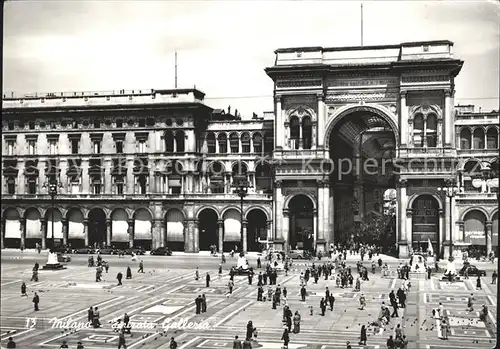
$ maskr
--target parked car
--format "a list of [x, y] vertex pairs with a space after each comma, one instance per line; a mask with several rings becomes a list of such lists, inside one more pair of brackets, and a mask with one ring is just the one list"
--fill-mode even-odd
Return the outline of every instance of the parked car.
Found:
[[95, 252], [99, 252], [99, 254], [104, 255], [113, 255], [118, 254], [119, 251], [117, 249], [109, 248], [101, 248], [103, 249], [99, 249]]
[[145, 254], [145, 250], [141, 248], [130, 248], [123, 251], [128, 255], [132, 255], [133, 252], [136, 255], [143, 255]]
[[154, 249], [149, 253], [152, 255], [159, 255], [170, 256], [172, 255], [172, 251], [167, 247], [160, 247], [155, 249]]
[[65, 246], [57, 246], [50, 248], [51, 252], [56, 253], [70, 253], [72, 252], [70, 248]]
[[302, 250], [292, 250], [288, 252], [288, 257], [292, 259], [304, 259], [304, 251]]
[[71, 257], [63, 254], [61, 253], [57, 253], [57, 258], [59, 263], [67, 263], [71, 261]]
[[486, 276], [486, 271], [481, 269], [478, 269], [476, 266], [472, 265], [468, 264], [470, 265], [465, 265], [460, 269], [459, 274], [461, 276], [463, 276], [465, 272], [466, 268], [468, 268], [468, 275], [471, 276]]
[[76, 249], [72, 252], [75, 254], [93, 254], [95, 252], [94, 249], [93, 249], [89, 247], [85, 247], [83, 248]]

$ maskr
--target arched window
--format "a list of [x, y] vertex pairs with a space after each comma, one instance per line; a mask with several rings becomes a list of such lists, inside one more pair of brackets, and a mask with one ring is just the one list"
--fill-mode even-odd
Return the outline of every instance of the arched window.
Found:
[[427, 146], [430, 147], [436, 147], [437, 145], [437, 119], [436, 115], [430, 113], [427, 117], [426, 124], [426, 128]]
[[210, 164], [208, 169], [209, 173], [210, 183], [210, 187], [211, 193], [224, 193], [224, 168], [221, 164], [220, 162], [214, 162]]
[[219, 153], [223, 154], [227, 153], [227, 137], [225, 133], [220, 133], [218, 136], [219, 149]]
[[490, 127], [487, 131], [487, 149], [497, 149], [498, 147], [498, 132], [494, 127]]
[[261, 134], [257, 132], [253, 134], [253, 149], [254, 153], [261, 154], [263, 149], [262, 148], [263, 138]]
[[473, 141], [474, 149], [484, 149], [484, 130], [481, 128], [477, 128], [474, 130], [473, 137]]
[[290, 137], [291, 145], [290, 145], [292, 149], [299, 149], [300, 129], [300, 122], [298, 118], [299, 117], [293, 116], [290, 120]]
[[312, 145], [312, 123], [310, 117], [304, 117], [302, 120], [302, 131], [303, 149], [311, 149]]
[[164, 135], [165, 143], [165, 151], [168, 152], [174, 152], [174, 137], [171, 131], [166, 131]]
[[230, 136], [230, 145], [231, 153], [239, 153], [239, 138], [237, 133], [231, 133]]
[[216, 152], [216, 141], [215, 136], [213, 133], [209, 133], [206, 138], [207, 142], [208, 153], [211, 154], [217, 153]]
[[180, 153], [185, 151], [185, 135], [183, 131], [177, 131], [176, 136], [175, 134], [176, 148], [176, 152]]
[[463, 149], [471, 149], [471, 133], [469, 129], [467, 128], [463, 128], [460, 132], [460, 148]]
[[242, 153], [249, 153], [251, 152], [250, 145], [250, 135], [247, 133], [243, 133], [241, 137], [242, 151]]
[[413, 143], [415, 147], [423, 147], [423, 117], [421, 114], [417, 114], [414, 118]]
[[476, 184], [473, 179], [478, 179], [482, 178], [481, 171], [481, 167], [479, 162], [474, 160], [469, 160], [464, 166], [463, 179], [463, 183], [465, 192], [476, 192], [476, 193], [481, 191], [481, 187]]

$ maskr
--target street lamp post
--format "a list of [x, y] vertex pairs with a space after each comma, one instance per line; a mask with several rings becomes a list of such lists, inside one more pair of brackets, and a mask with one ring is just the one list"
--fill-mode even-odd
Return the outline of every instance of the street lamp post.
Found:
[[456, 195], [459, 191], [459, 189], [456, 185], [456, 181], [453, 179], [447, 179], [445, 182], [445, 186], [443, 187], [439, 187], [436, 189], [440, 192], [444, 193], [449, 199], [449, 214], [450, 218], [449, 225], [450, 236], [449, 249], [449, 254], [450, 258], [452, 258], [453, 252], [453, 227], [452, 216], [453, 218], [452, 211], [453, 207], [452, 206], [452, 198], [456, 196]]
[[[248, 193], [248, 188], [250, 187], [250, 183], [247, 181], [246, 176], [242, 175], [237, 175], [235, 176], [234, 177], [233, 188], [235, 188], [234, 192], [240, 197], [240, 234], [242, 241], [242, 246], [244, 245], [243, 238], [244, 240], [243, 231], [243, 202]], [[243, 250], [244, 254], [246, 251]]]
[[57, 190], [58, 184], [56, 180], [50, 180], [48, 187], [49, 189], [49, 194], [51, 198], [52, 210], [51, 216], [52, 216], [51, 222], [52, 240], [52, 248], [54, 248], [55, 242], [54, 221], [54, 217], [55, 217], [54, 213], [55, 209], [55, 198], [57, 194]]

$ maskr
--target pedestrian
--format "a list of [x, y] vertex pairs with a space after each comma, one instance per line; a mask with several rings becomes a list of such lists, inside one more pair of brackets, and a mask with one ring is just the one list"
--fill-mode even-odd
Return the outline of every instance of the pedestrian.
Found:
[[118, 281], [118, 286], [121, 286], [122, 284], [122, 280], [123, 276], [121, 272], [118, 272], [117, 277], [116, 277]]
[[241, 340], [237, 339], [240, 337], [236, 336], [235, 337], [235, 338], [233, 342], [233, 349], [242, 349], [242, 345]]
[[293, 320], [293, 333], [296, 334], [300, 332], [300, 325], [301, 317], [298, 311], [296, 311]]
[[395, 344], [393, 338], [393, 337], [394, 336], [390, 335], [386, 343], [387, 349], [395, 349]]
[[138, 274], [139, 273], [144, 273], [143, 267], [144, 268], [143, 260], [141, 260], [139, 264]]
[[320, 302], [321, 316], [324, 316], [325, 314], [326, 307], [326, 303], [324, 297], [323, 297]]
[[205, 313], [207, 310], [207, 302], [205, 294], [202, 294], [201, 311], [203, 313]]
[[288, 349], [289, 339], [289, 335], [288, 328], [284, 328], [284, 330], [281, 339], [283, 340], [284, 348], [287, 349]]
[[301, 292], [301, 299], [304, 303], [306, 299], [306, 297], [307, 292], [305, 286], [302, 286], [301, 289], [300, 294]]
[[174, 338], [175, 337], [171, 337], [170, 345], [169, 348], [172, 349], [177, 349], [177, 344]]
[[23, 280], [21, 287], [21, 296], [26, 296], [26, 297], [28, 296], [26, 292], [27, 287], [26, 286], [25, 282]]
[[243, 345], [243, 349], [252, 349], [251, 340], [252, 339], [248, 339], [248, 338], [244, 340]]
[[88, 323], [94, 324], [93, 323], [94, 313], [94, 310], [92, 306], [88, 309]]
[[16, 348], [16, 343], [14, 342], [12, 337], [9, 337], [8, 340], [7, 347], [8, 349], [12, 348]]
[[232, 294], [233, 290], [234, 284], [233, 280], [229, 280], [228, 283], [229, 294]]
[[79, 341], [78, 340], [76, 349], [84, 349], [84, 347], [81, 341]]
[[481, 280], [480, 276], [478, 276], [476, 282], [476, 288], [477, 290], [481, 290], [482, 289], [481, 284]]
[[118, 349], [121, 349], [123, 345], [123, 347], [125, 349], [127, 349], [124, 333], [123, 331], [120, 331], [119, 336]]
[[195, 274], [195, 280], [198, 281], [199, 279], [199, 269], [200, 268], [196, 267]]
[[206, 286], [207, 288], [210, 287], [210, 276], [208, 272], [207, 271], [206, 278]]
[[101, 327], [100, 318], [100, 310], [99, 312], [98, 307], [95, 307], [93, 314], [93, 326], [94, 328], [98, 328]]
[[366, 305], [366, 299], [364, 295], [365, 294], [361, 294], [359, 300], [360, 304], [360, 308], [358, 309], [363, 310]]
[[40, 300], [38, 295], [35, 291], [34, 295], [33, 300], [32, 300], [34, 304], [34, 311], [39, 311], [39, 304]]
[[330, 293], [328, 300], [330, 307], [330, 311], [333, 311], [333, 309], [335, 301], [335, 296], [334, 298], [333, 293]]
[[257, 259], [257, 268], [261, 269], [260, 268], [262, 267], [261, 262], [261, 260], [259, 256]]
[[367, 335], [366, 326], [364, 325], [362, 325], [360, 335], [360, 340], [359, 344], [361, 345], [365, 345], [366, 347]]
[[254, 330], [254, 329], [252, 321], [248, 321], [246, 328], [246, 339], [249, 340], [252, 338], [252, 334]]
[[494, 270], [492, 274], [492, 280], [491, 284], [496, 284], [498, 276], [497, 271], [498, 270]]
[[449, 327], [447, 322], [444, 318], [441, 323], [441, 329], [442, 339], [447, 340], [448, 338]]
[[106, 262], [104, 262], [104, 265], [106, 273], [108, 273], [109, 269], [109, 264], [106, 260]]
[[66, 341], [64, 339], [60, 347], [60, 349], [67, 349], [69, 348]]
[[219, 264], [218, 272], [219, 280], [222, 276], [222, 264]]
[[402, 329], [400, 324], [398, 324], [395, 330], [395, 335], [396, 339], [401, 338], [402, 338]]
[[403, 335], [401, 342], [401, 349], [407, 349], [408, 347], [408, 338], [407, 340], [406, 335]]
[[132, 275], [130, 266], [127, 266], [126, 275], [126, 279], [132, 279]]
[[196, 312], [196, 314], [200, 314], [201, 312], [201, 307], [202, 299], [200, 294], [199, 296], [195, 298]]
[[472, 293], [471, 294], [468, 298], [468, 304], [467, 302], [468, 311], [471, 312], [474, 310], [473, 307], [473, 303], [474, 297]]

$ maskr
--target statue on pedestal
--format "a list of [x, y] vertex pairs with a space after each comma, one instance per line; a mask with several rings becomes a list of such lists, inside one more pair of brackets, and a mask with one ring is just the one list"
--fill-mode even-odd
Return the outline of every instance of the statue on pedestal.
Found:
[[44, 269], [57, 270], [61, 269], [65, 269], [65, 267], [61, 264], [59, 263], [58, 258], [58, 254], [53, 252], [50, 249], [48, 253], [48, 258], [47, 262], [43, 268]]
[[411, 268], [410, 270], [411, 272], [426, 273], [427, 271], [426, 258], [424, 255], [416, 253], [411, 256], [410, 263]]

